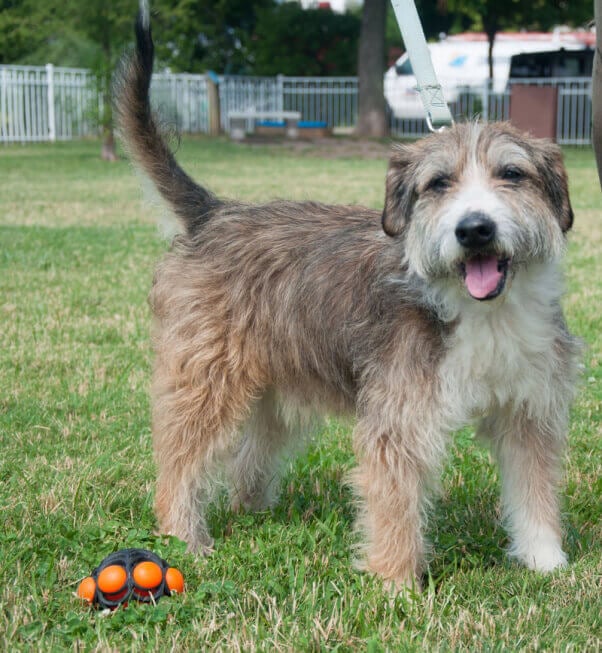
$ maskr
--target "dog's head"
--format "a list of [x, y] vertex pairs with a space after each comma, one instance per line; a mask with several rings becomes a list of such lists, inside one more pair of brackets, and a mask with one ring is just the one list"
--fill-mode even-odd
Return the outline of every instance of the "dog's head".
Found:
[[387, 176], [385, 205], [382, 222], [385, 233], [403, 240], [405, 261], [410, 271], [428, 280], [457, 279], [475, 300], [493, 299], [503, 293], [508, 276], [532, 262], [543, 262], [556, 259], [564, 250], [565, 232], [572, 226], [573, 216], [568, 194], [567, 178], [560, 148], [547, 141], [532, 138], [502, 122], [488, 125], [460, 124], [413, 144], [398, 147], [392, 155]]

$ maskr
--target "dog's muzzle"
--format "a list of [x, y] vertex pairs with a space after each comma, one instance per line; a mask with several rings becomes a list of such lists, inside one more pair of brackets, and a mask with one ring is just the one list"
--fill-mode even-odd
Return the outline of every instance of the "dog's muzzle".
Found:
[[497, 231], [496, 224], [486, 214], [479, 212], [474, 212], [463, 217], [456, 226], [455, 234], [457, 240], [466, 252], [466, 258], [460, 265], [460, 270], [466, 287], [470, 295], [474, 298], [481, 301], [495, 298], [504, 290], [510, 259], [506, 256], [500, 256], [494, 252], [494, 248]]

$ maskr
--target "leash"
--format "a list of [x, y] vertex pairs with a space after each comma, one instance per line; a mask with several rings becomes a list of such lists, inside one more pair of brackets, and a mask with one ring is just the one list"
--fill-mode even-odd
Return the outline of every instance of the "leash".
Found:
[[424, 33], [414, 0], [391, 0], [394, 11], [411, 63], [418, 84], [417, 88], [426, 113], [426, 121], [430, 131], [435, 132], [443, 130], [447, 125], [453, 125], [453, 118], [443, 95], [443, 91], [436, 76]]

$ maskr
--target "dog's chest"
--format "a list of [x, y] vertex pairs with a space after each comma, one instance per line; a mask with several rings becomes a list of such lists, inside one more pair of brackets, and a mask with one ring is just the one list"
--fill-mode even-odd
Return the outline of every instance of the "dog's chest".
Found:
[[539, 398], [550, 380], [554, 367], [554, 345], [557, 335], [557, 328], [549, 315], [539, 315], [535, 312], [522, 311], [510, 307], [505, 310], [492, 311], [464, 316], [448, 339], [446, 352], [439, 370], [443, 400], [457, 425], [487, 413], [492, 407], [512, 405], [518, 407], [526, 402], [535, 408]]

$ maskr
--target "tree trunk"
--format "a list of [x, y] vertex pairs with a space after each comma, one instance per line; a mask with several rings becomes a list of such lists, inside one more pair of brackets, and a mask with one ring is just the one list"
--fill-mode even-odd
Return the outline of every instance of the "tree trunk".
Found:
[[488, 40], [488, 58], [489, 78], [493, 83], [494, 72], [493, 55], [493, 51], [496, 35], [500, 28], [499, 18], [495, 6], [490, 6], [482, 15], [483, 26]]
[[356, 134], [360, 136], [382, 138], [388, 133], [388, 128], [383, 86], [385, 53], [385, 29], [387, 0], [365, 0], [363, 8], [359, 50], [358, 75], [359, 114]]
[[488, 58], [489, 78], [492, 82], [494, 75], [493, 52], [496, 34], [499, 30], [499, 26], [497, 16], [494, 14], [487, 14], [482, 17], [484, 29], [488, 40]]
[[104, 27], [102, 35], [102, 43], [103, 59], [101, 77], [102, 81], [103, 107], [103, 112], [101, 118], [101, 123], [103, 139], [101, 150], [101, 159], [107, 161], [114, 162], [118, 160], [115, 143], [114, 134], [112, 105], [113, 100], [111, 91], [112, 87], [112, 77], [113, 67], [112, 63], [111, 32], [109, 21], [105, 20], [103, 23]]
[[596, 34], [596, 46], [594, 66], [592, 96], [593, 106], [593, 146], [595, 151], [600, 183], [602, 189], [602, 0], [595, 0], [594, 6], [595, 10]]
[[110, 90], [111, 78], [108, 74], [103, 81], [103, 109], [101, 119], [102, 136], [101, 159], [113, 162], [118, 160], [116, 152], [113, 124], [112, 99]]
[[493, 55], [493, 51], [495, 39], [495, 32], [487, 35], [488, 39], [488, 59], [489, 78], [492, 82], [494, 77]]
[[101, 153], [101, 159], [107, 161], [114, 162], [118, 160], [115, 144], [114, 133], [111, 125], [110, 127], [103, 129], [103, 139]]

